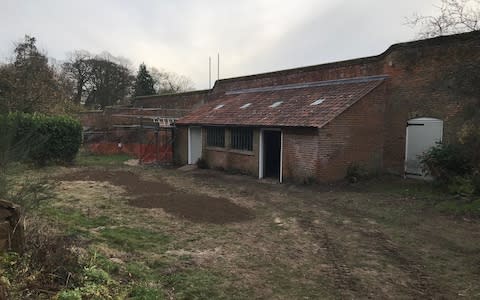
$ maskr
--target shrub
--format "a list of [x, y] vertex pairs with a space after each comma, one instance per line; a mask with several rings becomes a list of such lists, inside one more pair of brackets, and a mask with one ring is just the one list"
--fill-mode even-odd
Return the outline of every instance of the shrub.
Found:
[[[468, 153], [470, 157], [474, 167], [477, 168], [477, 171], [480, 171], [480, 151], [477, 149], [480, 149], [480, 120], [476, 122], [469, 121], [465, 122], [458, 134], [460, 144], [464, 146], [469, 153]], [[471, 111], [478, 113], [478, 109], [471, 109]]]
[[431, 148], [421, 157], [421, 161], [425, 170], [430, 174], [451, 193], [467, 197], [480, 193], [480, 173], [473, 152], [478, 151], [472, 148], [471, 144], [440, 144]]
[[78, 152], [82, 138], [82, 128], [79, 122], [69, 117], [63, 116], [48, 117], [39, 115], [35, 115], [33, 116], [36, 132], [40, 137], [42, 142], [41, 147], [35, 147], [31, 157], [37, 164], [43, 164], [49, 161], [64, 163], [68, 163], [72, 162]]
[[472, 178], [473, 177], [467, 176], [457, 176], [450, 180], [450, 182], [447, 187], [448, 187], [448, 191], [453, 194], [455, 194], [463, 196], [470, 196], [476, 193], [475, 188]]
[[89, 267], [85, 267], [84, 270], [84, 280], [94, 283], [101, 284], [106, 284], [110, 282], [111, 280], [110, 276], [107, 272], [102, 269], [95, 266], [91, 266]]
[[0, 155], [3, 161], [21, 161], [28, 160], [40, 165], [50, 162], [63, 163], [69, 163], [73, 161], [79, 149], [82, 138], [82, 128], [80, 123], [76, 120], [67, 116], [48, 116], [37, 114], [12, 113], [0, 116], [0, 125], [2, 125], [0, 140]]
[[28, 260], [28, 275], [36, 274], [35, 281], [41, 285], [50, 286], [58, 286], [65, 285], [68, 281], [69, 285], [81, 282], [82, 278], [76, 274], [80, 273], [82, 265], [72, 249], [75, 248], [76, 241], [71, 237], [57, 234], [49, 229], [48, 225], [44, 224], [40, 225], [33, 228], [33, 226], [27, 227], [26, 236], [26, 249]]
[[476, 194], [480, 195], [480, 172], [476, 172], [473, 176], [472, 179], [472, 183]]
[[450, 183], [455, 177], [468, 175], [471, 174], [473, 169], [471, 160], [468, 153], [469, 153], [465, 146], [458, 144], [438, 144], [430, 149], [421, 156], [421, 162], [425, 171], [436, 179], [442, 183]]
[[78, 290], [64, 290], [66, 291], [61, 291], [58, 296], [58, 300], [82, 300], [82, 295], [80, 291]]
[[367, 178], [368, 174], [367, 170], [357, 163], [353, 163], [348, 166], [347, 171], [346, 178], [349, 182], [354, 183], [355, 183], [361, 179]]

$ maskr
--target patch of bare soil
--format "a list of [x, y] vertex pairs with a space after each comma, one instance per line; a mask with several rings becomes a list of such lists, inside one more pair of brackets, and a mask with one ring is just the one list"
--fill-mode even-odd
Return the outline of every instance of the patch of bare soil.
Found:
[[144, 208], [162, 208], [168, 213], [187, 219], [194, 222], [204, 222], [218, 224], [222, 224], [249, 220], [254, 217], [253, 212], [247, 208], [238, 205], [225, 198], [216, 198], [200, 194], [190, 194], [176, 190], [173, 186], [165, 182], [144, 180], [138, 175], [133, 172], [125, 171], [111, 171], [92, 169], [89, 169], [67, 174], [56, 179], [63, 181], [107, 181], [112, 184], [124, 187], [127, 191], [130, 198], [129, 203], [133, 206]]
[[145, 208], [162, 208], [167, 212], [187, 219], [196, 222], [205, 222], [219, 224], [252, 219], [253, 215], [249, 209], [240, 206], [224, 198], [214, 198], [206, 195], [190, 194], [177, 192], [166, 194], [153, 194], [143, 195], [130, 201], [132, 205]]

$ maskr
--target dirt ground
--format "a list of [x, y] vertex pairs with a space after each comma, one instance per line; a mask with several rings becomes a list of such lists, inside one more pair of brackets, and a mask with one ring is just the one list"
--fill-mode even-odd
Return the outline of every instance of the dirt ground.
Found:
[[[57, 189], [65, 201], [56, 205], [77, 209], [88, 216], [108, 216], [112, 221], [112, 227], [133, 225], [171, 236], [169, 244], [161, 248], [145, 248], [140, 252], [100, 250], [112, 260], [143, 263], [151, 259], [166, 258], [182, 261], [182, 268], [212, 272], [223, 279], [213, 286], [221, 292], [219, 298], [260, 299], [322, 299], [326, 298], [423, 299], [480, 298], [480, 225], [478, 221], [441, 215], [429, 206], [434, 196], [419, 183], [395, 178], [373, 181], [366, 184], [307, 186], [266, 182], [245, 176], [233, 175], [211, 170], [182, 171], [171, 169], [134, 167], [108, 168], [83, 167], [58, 170], [55, 179], [61, 183]], [[92, 228], [93, 233], [105, 229], [105, 224], [99, 229]]]
[[106, 181], [118, 186], [125, 188], [131, 205], [143, 208], [161, 208], [167, 212], [194, 222], [207, 222], [217, 224], [242, 221], [253, 218], [253, 212], [248, 209], [234, 203], [225, 198], [216, 198], [200, 194], [195, 194], [178, 191], [168, 183], [151, 180], [145, 180], [136, 174], [130, 171], [119, 171], [93, 170], [83, 170], [65, 175], [61, 178], [56, 178], [62, 181]]

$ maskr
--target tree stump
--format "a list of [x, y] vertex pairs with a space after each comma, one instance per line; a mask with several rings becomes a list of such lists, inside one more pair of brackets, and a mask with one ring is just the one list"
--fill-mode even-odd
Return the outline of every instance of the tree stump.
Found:
[[8, 201], [0, 199], [0, 250], [7, 251], [14, 251], [19, 253], [23, 253], [25, 244], [24, 227], [24, 215], [23, 210], [20, 206]]

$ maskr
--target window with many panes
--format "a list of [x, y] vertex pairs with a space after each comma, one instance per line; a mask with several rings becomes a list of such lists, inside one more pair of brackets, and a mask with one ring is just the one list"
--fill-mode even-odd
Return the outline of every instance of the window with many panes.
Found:
[[225, 128], [223, 127], [208, 127], [206, 128], [207, 134], [207, 146], [214, 147], [225, 147]]
[[253, 150], [253, 129], [251, 128], [244, 128], [240, 127], [238, 128], [232, 128], [231, 131], [231, 148], [234, 149], [240, 150], [251, 151]]

